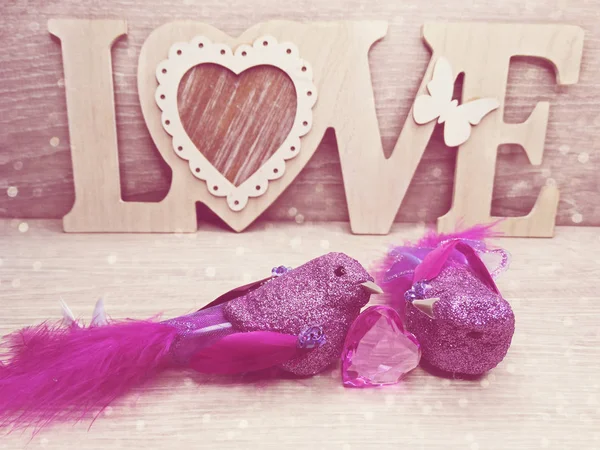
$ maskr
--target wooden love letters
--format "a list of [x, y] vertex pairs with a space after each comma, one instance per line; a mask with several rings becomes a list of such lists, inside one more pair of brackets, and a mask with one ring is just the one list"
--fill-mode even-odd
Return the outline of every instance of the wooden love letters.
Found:
[[[583, 32], [579, 27], [566, 25], [466, 23], [428, 23], [423, 26], [423, 38], [433, 55], [418, 91], [415, 102], [389, 158], [384, 157], [376, 113], [368, 60], [369, 48], [387, 33], [387, 23], [376, 21], [301, 23], [277, 20], [256, 25], [234, 38], [207, 24], [189, 21], [168, 23], [151, 32], [138, 55], [138, 98], [148, 129], [160, 153], [173, 172], [171, 188], [161, 203], [125, 202], [121, 200], [111, 60], [111, 48], [116, 39], [127, 33], [125, 20], [50, 19], [49, 32], [61, 39], [76, 197], [72, 210], [64, 217], [65, 232], [192, 232], [197, 230], [195, 202], [203, 202], [236, 232], [245, 229], [284, 191], [313, 155], [327, 128], [334, 128], [339, 150], [352, 232], [360, 234], [387, 234], [437, 122], [446, 122], [448, 145], [459, 145], [452, 208], [438, 220], [438, 229], [446, 233], [460, 224], [486, 223], [499, 219], [490, 215], [497, 149], [501, 144], [521, 144], [533, 165], [541, 164], [550, 104], [539, 102], [525, 123], [508, 124], [502, 119], [510, 59], [516, 55], [543, 58], [555, 67], [558, 84], [572, 84], [578, 81], [583, 45]], [[503, 218], [498, 227], [508, 236], [552, 236], [559, 195], [557, 187], [545, 186], [528, 216]], [[451, 101], [447, 93], [460, 73], [465, 73], [461, 99]]]

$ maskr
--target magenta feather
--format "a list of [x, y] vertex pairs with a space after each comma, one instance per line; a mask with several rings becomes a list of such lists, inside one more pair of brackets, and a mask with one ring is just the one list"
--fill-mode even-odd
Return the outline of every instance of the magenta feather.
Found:
[[444, 267], [460, 241], [458, 239], [446, 242], [433, 250], [425, 256], [422, 262], [415, 267], [414, 273], [412, 281], [414, 282], [430, 280], [438, 276], [443, 267]]
[[414, 273], [413, 282], [430, 280], [438, 276], [442, 269], [447, 263], [455, 250], [461, 253], [465, 258], [469, 266], [483, 283], [484, 282], [490, 289], [499, 294], [499, 291], [493, 279], [485, 265], [472, 247], [458, 240], [452, 240], [444, 243], [437, 248], [431, 251], [416, 268]]
[[[503, 235], [493, 229], [501, 221], [497, 221], [492, 223], [483, 225], [477, 225], [464, 230], [451, 233], [439, 233], [434, 229], [429, 230], [424, 237], [414, 243], [407, 242], [400, 246], [392, 247], [385, 257], [374, 267], [375, 278], [385, 292], [384, 301], [394, 307], [403, 317], [405, 305], [404, 294], [417, 279], [431, 278], [431, 273], [441, 268], [450, 255], [446, 253], [447, 248], [440, 248], [441, 244], [448, 241], [459, 240], [474, 242], [480, 242], [483, 247], [486, 239]], [[390, 272], [394, 272], [396, 276], [390, 278]], [[475, 255], [478, 261], [482, 264], [480, 259]], [[469, 257], [473, 258], [469, 252]]]
[[297, 336], [274, 332], [262, 331], [255, 331], [231, 334], [220, 339], [211, 345], [203, 348], [191, 357], [190, 366], [199, 372], [217, 374], [230, 374], [255, 371], [276, 366], [299, 355], [302, 350], [297, 347], [298, 340]]
[[481, 241], [490, 238], [499, 237], [503, 233], [493, 230], [501, 220], [496, 221], [488, 224], [482, 224], [473, 226], [464, 230], [451, 233], [438, 233], [435, 229], [431, 229], [415, 244], [410, 246], [419, 247], [423, 247], [434, 248], [444, 241], [455, 239]]
[[0, 368], [0, 426], [18, 428], [32, 426], [38, 429], [56, 421], [79, 420], [94, 416], [104, 409], [116, 398], [141, 385], [169, 363], [169, 349], [178, 331], [172, 326], [148, 320], [113, 322], [106, 326], [80, 328], [76, 326], [67, 327], [45, 323], [16, 332], [3, 338]]

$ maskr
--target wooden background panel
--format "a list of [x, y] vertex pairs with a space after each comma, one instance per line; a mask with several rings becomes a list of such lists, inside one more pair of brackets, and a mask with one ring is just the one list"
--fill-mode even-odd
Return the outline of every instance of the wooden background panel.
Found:
[[[164, 196], [170, 181], [170, 171], [160, 158], [143, 123], [137, 95], [136, 74], [137, 57], [144, 40], [155, 27], [174, 19], [193, 19], [208, 22], [234, 35], [255, 23], [282, 17], [298, 20], [381, 19], [390, 21], [388, 36], [374, 47], [370, 56], [382, 141], [389, 152], [406, 118], [430, 55], [420, 39], [420, 26], [426, 21], [437, 20], [547, 22], [569, 23], [585, 28], [586, 36], [580, 83], [570, 87], [557, 87], [549, 66], [537, 60], [517, 59], [510, 72], [506, 115], [508, 121], [523, 121], [538, 100], [550, 100], [551, 108], [544, 162], [538, 169], [529, 166], [520, 147], [501, 147], [492, 212], [499, 215], [522, 215], [532, 206], [542, 184], [555, 182], [562, 190], [558, 224], [600, 225], [600, 199], [598, 141], [600, 133], [600, 88], [597, 76], [600, 70], [600, 34], [597, 26], [600, 10], [597, 0], [509, 0], [501, 2], [478, 0], [465, 3], [454, 0], [379, 2], [364, 0], [336, 0], [325, 2], [302, 0], [287, 4], [273, 0], [235, 3], [235, 7], [224, 7], [218, 0], [149, 0], [142, 2], [127, 0], [96, 2], [69, 0], [10, 0], [0, 5], [0, 97], [0, 217], [62, 217], [74, 201], [60, 45], [48, 35], [46, 24], [49, 18], [63, 17], [128, 19], [129, 35], [116, 44], [113, 53], [123, 197], [127, 200], [159, 200]], [[267, 211], [263, 218], [303, 220], [348, 220], [340, 166], [333, 133], [328, 133], [312, 160], [284, 194]], [[440, 133], [436, 132], [397, 216], [398, 221], [432, 221], [449, 209], [455, 154], [443, 146]], [[213, 217], [202, 208], [202, 217]]]

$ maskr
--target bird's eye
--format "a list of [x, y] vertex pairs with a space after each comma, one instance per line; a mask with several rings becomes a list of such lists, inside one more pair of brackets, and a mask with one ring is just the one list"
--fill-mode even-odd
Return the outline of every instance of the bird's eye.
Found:
[[342, 266], [340, 266], [336, 268], [334, 274], [339, 277], [345, 275], [346, 273], [346, 271], [344, 267]]

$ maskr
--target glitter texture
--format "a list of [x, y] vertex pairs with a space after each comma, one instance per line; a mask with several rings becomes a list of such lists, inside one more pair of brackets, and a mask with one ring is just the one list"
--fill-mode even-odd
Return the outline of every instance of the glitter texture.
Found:
[[321, 327], [326, 338], [324, 345], [286, 363], [281, 367], [285, 370], [298, 375], [312, 375], [319, 372], [340, 358], [343, 344], [348, 329], [364, 305], [368, 303], [370, 294], [360, 283], [374, 280], [357, 261], [341, 253], [330, 253], [313, 260], [270, 281], [259, 288], [241, 297], [233, 299], [224, 305], [224, 316], [235, 328], [245, 331], [272, 331], [298, 335], [309, 327]]
[[439, 275], [428, 283], [427, 298], [440, 298], [433, 307], [434, 318], [429, 317], [414, 307], [409, 300], [406, 304], [406, 328], [415, 335], [421, 344], [423, 361], [444, 372], [472, 375], [479, 375], [495, 367], [505, 356], [510, 345], [514, 331], [515, 321], [513, 312], [507, 301], [487, 287], [472, 271], [467, 265], [449, 265], [443, 269]]

